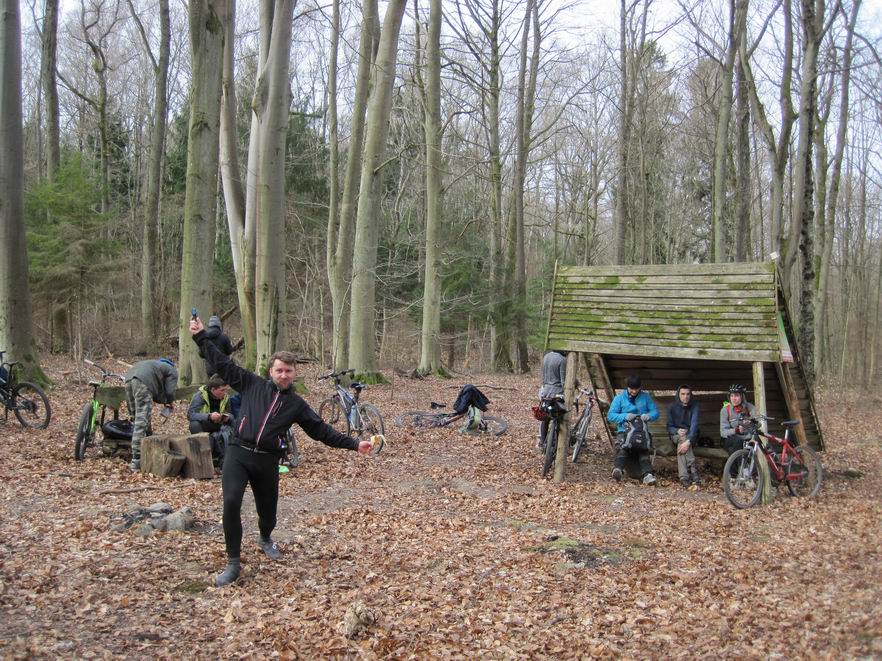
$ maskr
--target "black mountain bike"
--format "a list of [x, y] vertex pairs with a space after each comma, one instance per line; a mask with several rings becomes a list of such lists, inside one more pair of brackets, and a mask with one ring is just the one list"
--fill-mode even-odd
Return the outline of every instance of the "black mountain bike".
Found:
[[547, 421], [547, 430], [540, 446], [544, 457], [542, 472], [542, 476], [546, 477], [550, 472], [555, 460], [561, 422], [568, 411], [564, 405], [563, 395], [540, 400], [540, 404], [533, 407], [534, 417], [540, 421]]
[[[577, 413], [582, 405], [582, 411], [577, 420], [571, 425], [569, 442], [572, 451], [571, 460], [575, 464], [580, 453], [585, 446], [587, 435], [591, 427], [593, 412], [593, 408], [597, 400], [597, 398], [593, 390], [580, 388], [574, 403], [574, 408]], [[583, 396], [585, 400], [583, 405], [582, 401]]]
[[27, 381], [17, 381], [16, 376], [17, 361], [7, 362], [2, 359], [6, 351], [0, 351], [0, 400], [3, 404], [5, 409], [5, 419], [8, 419], [9, 412], [13, 411], [20, 424], [26, 428], [47, 428], [51, 417], [51, 410], [49, 400], [41, 387], [34, 383]]

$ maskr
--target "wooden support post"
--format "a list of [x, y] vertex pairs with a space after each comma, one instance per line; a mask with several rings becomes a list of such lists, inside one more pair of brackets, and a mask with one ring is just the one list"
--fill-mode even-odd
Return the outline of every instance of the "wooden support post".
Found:
[[570, 421], [570, 412], [574, 399], [575, 382], [577, 378], [578, 358], [578, 353], [571, 351], [567, 355], [566, 372], [564, 385], [564, 404], [568, 412], [563, 418], [557, 440], [557, 447], [553, 482], [558, 483], [563, 483], [567, 456]]
[[[762, 362], [753, 362], [753, 369], [754, 393], [754, 404], [758, 415], [767, 416], [767, 407], [764, 377], [764, 366]], [[772, 498], [771, 480], [767, 463], [763, 454], [758, 452], [759, 469], [764, 478], [764, 487], [761, 496], [760, 503], [765, 504], [771, 502]], [[764, 432], [768, 432], [768, 423], [764, 420], [760, 418], [760, 426]]]
[[798, 396], [795, 389], [789, 369], [789, 365], [776, 362], [775, 364], [778, 377], [782, 392], [783, 393], [790, 418], [795, 420], [799, 420], [800, 424], [793, 428], [798, 444], [807, 446], [808, 442], [800, 408]]
[[[601, 355], [595, 353], [591, 355], [591, 362], [598, 375], [607, 398], [608, 405], [610, 405], [615, 397], [616, 393]], [[606, 419], [606, 412], [598, 407], [603, 416], [603, 425], [607, 433], [607, 438], [611, 448], [615, 451], [615, 433]]]

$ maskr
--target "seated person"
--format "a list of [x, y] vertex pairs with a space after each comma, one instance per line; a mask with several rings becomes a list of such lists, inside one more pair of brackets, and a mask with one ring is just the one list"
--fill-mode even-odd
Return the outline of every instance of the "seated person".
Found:
[[667, 409], [667, 428], [672, 444], [677, 448], [678, 475], [681, 483], [684, 487], [688, 487], [692, 484], [700, 485], [700, 479], [696, 468], [693, 447], [697, 442], [699, 437], [699, 403], [693, 399], [691, 388], [687, 385], [680, 385], [677, 390], [675, 397]]
[[653, 421], [659, 419], [659, 411], [650, 394], [641, 390], [641, 379], [637, 374], [631, 374], [626, 381], [626, 389], [614, 397], [607, 414], [608, 420], [617, 424], [616, 452], [612, 476], [617, 482], [622, 479], [626, 462], [630, 460], [636, 462], [643, 479], [643, 483], [647, 485], [656, 485], [656, 479], [652, 471], [649, 448], [632, 448], [626, 447], [625, 422], [630, 422], [639, 417], [645, 422]]
[[725, 449], [729, 455], [744, 447], [744, 442], [752, 436], [747, 429], [747, 425], [750, 419], [755, 417], [756, 413], [754, 405], [745, 400], [746, 389], [744, 385], [734, 384], [729, 387], [729, 400], [725, 402], [720, 412], [720, 433]]
[[219, 375], [213, 375], [204, 386], [200, 387], [192, 399], [187, 414], [190, 433], [207, 432], [211, 433], [220, 431], [222, 426], [231, 422], [233, 418], [230, 405], [231, 399], [228, 386]]

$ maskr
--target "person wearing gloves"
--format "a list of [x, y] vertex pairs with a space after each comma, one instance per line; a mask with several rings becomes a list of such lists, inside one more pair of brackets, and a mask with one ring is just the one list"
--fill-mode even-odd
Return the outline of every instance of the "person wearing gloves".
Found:
[[372, 441], [361, 441], [342, 434], [321, 420], [314, 410], [293, 389], [296, 359], [292, 352], [276, 351], [268, 361], [269, 378], [263, 378], [237, 365], [215, 345], [208, 336], [200, 318], [191, 320], [189, 329], [195, 343], [199, 346], [214, 372], [241, 395], [241, 406], [232, 436], [226, 449], [222, 472], [223, 512], [223, 526], [228, 565], [214, 580], [218, 587], [230, 584], [237, 580], [241, 572], [240, 555], [242, 535], [241, 508], [246, 486], [250, 483], [258, 516], [259, 546], [269, 559], [278, 560], [282, 553], [270, 536], [276, 524], [279, 489], [279, 461], [286, 451], [287, 433], [295, 423], [301, 426], [308, 436], [331, 447], [354, 450], [367, 455], [372, 451]]
[[172, 361], [166, 358], [141, 361], [131, 367], [124, 376], [127, 405], [133, 421], [133, 429], [131, 445], [132, 453], [130, 468], [134, 471], [139, 471], [141, 466], [140, 447], [142, 439], [149, 434], [151, 427], [152, 403], [165, 404], [168, 412], [172, 411], [178, 379], [178, 373]]
[[626, 378], [626, 388], [613, 399], [607, 414], [608, 420], [617, 424], [616, 452], [612, 477], [617, 481], [621, 481], [626, 463], [630, 460], [636, 462], [645, 485], [656, 485], [656, 479], [652, 471], [648, 447], [627, 447], [625, 422], [630, 422], [639, 417], [645, 423], [657, 420], [659, 416], [659, 411], [650, 393], [641, 390], [641, 380], [638, 374], [632, 374]]
[[677, 450], [678, 473], [681, 484], [687, 488], [693, 484], [700, 485], [700, 479], [695, 464], [695, 459], [693, 448], [699, 437], [699, 403], [694, 400], [691, 388], [687, 385], [682, 385], [677, 388], [675, 397], [667, 409], [667, 430], [672, 443]]

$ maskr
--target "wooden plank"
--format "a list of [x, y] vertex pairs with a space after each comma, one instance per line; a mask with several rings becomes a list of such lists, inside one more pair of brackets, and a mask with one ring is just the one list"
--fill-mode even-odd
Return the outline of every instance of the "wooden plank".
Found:
[[629, 265], [577, 266], [562, 266], [559, 270], [559, 274], [574, 274], [612, 276], [647, 275], [693, 275], [704, 274], [713, 275], [736, 274], [761, 274], [774, 273], [774, 262], [734, 262], [732, 263], [684, 264]]
[[776, 341], [771, 342], [758, 340], [748, 343], [744, 338], [714, 339], [699, 339], [695, 337], [678, 338], [673, 336], [639, 336], [627, 337], [620, 335], [610, 335], [598, 333], [568, 332], [564, 329], [560, 331], [554, 326], [549, 333], [549, 341], [556, 344], [560, 341], [589, 341], [593, 343], [601, 343], [610, 345], [617, 344], [662, 348], [685, 348], [697, 350], [731, 350], [756, 351], [767, 351], [777, 357], [778, 353], [778, 346]]
[[651, 280], [641, 283], [629, 283], [607, 284], [602, 281], [588, 282], [565, 279], [557, 279], [554, 284], [554, 289], [563, 293], [578, 292], [584, 292], [588, 293], [596, 291], [619, 292], [663, 291], [678, 292], [682, 297], [687, 295], [691, 298], [696, 292], [712, 292], [729, 294], [748, 293], [754, 295], [758, 292], [762, 292], [768, 297], [774, 296], [774, 291], [772, 285], [764, 283], [721, 283], [682, 281], [668, 283]]
[[743, 328], [734, 328], [730, 331], [711, 326], [676, 326], [656, 324], [606, 324], [602, 322], [580, 322], [576, 320], [554, 317], [550, 330], [561, 332], [570, 331], [576, 334], [590, 333], [618, 337], [668, 337], [678, 339], [689, 339], [683, 336], [693, 336], [697, 339], [725, 340], [729, 338], [745, 338], [737, 341], [751, 342], [759, 341], [772, 345], [779, 346], [777, 332], [760, 326], [751, 326]]
[[678, 287], [682, 290], [687, 290], [694, 285], [705, 286], [753, 285], [766, 287], [772, 291], [775, 286], [775, 280], [773, 274], [769, 273], [749, 274], [697, 274], [686, 276], [681, 275], [659, 274], [650, 276], [642, 275], [625, 275], [619, 276], [597, 275], [588, 275], [565, 272], [555, 272], [554, 283], [592, 284], [600, 284], [607, 287], [636, 284], [669, 285]]
[[558, 325], [578, 325], [588, 327], [602, 327], [614, 330], [627, 330], [646, 327], [654, 331], [669, 332], [712, 332], [734, 334], [777, 336], [776, 330], [770, 325], [762, 325], [738, 323], [734, 320], [717, 320], [706, 318], [691, 320], [683, 320], [678, 324], [672, 324], [669, 320], [657, 317], [639, 318], [627, 318], [616, 315], [609, 315], [599, 319], [597, 315], [581, 313], [570, 310], [555, 310], [551, 316]]
[[[618, 289], [584, 289], [555, 287], [555, 296], [563, 300], [596, 300], [625, 303], [631, 301], [638, 303], [644, 303], [648, 301], [671, 299], [681, 302], [686, 296], [683, 290], [647, 289], [624, 290]], [[762, 305], [774, 307], [774, 298], [768, 290], [754, 291], [706, 291], [698, 289], [688, 292], [688, 299], [697, 307], [705, 304], [709, 301], [718, 305], [735, 304], [742, 300], [747, 301], [753, 305]]]
[[593, 302], [556, 300], [552, 310], [566, 312], [579, 312], [585, 314], [593, 314], [602, 317], [613, 315], [629, 319], [666, 318], [686, 321], [702, 318], [718, 320], [743, 320], [745, 315], [760, 318], [770, 324], [776, 323], [774, 307], [742, 305], [736, 311], [728, 306], [715, 308], [708, 305], [703, 307], [693, 304], [678, 302], [674, 300], [660, 300], [657, 306], [624, 306], [615, 301], [599, 301]]
[[778, 351], [746, 349], [724, 349], [661, 347], [655, 346], [608, 342], [593, 342], [562, 337], [549, 340], [549, 349], [605, 354], [611, 353], [628, 355], [691, 358], [695, 357], [707, 359], [750, 361], [761, 360], [772, 362], [776, 361], [778, 357]]

